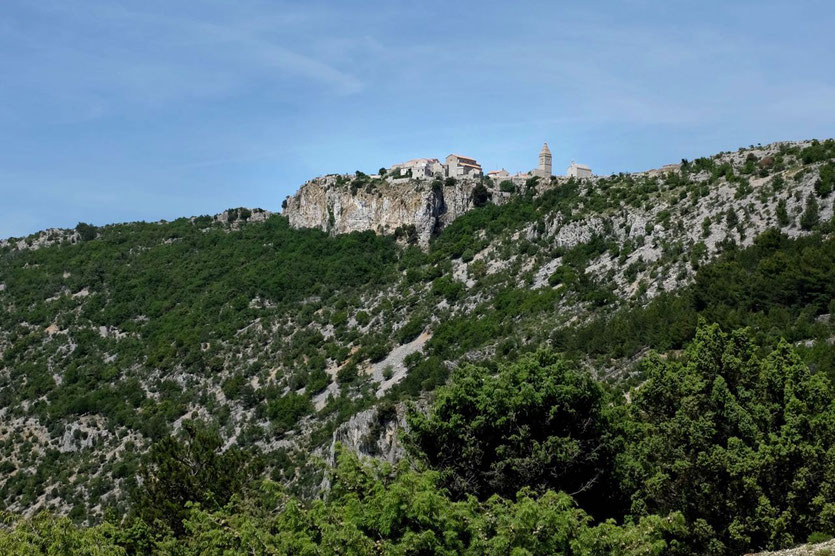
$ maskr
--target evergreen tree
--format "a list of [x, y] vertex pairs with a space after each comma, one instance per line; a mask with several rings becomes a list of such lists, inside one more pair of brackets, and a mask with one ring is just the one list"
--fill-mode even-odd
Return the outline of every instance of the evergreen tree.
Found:
[[187, 503], [199, 503], [203, 508], [218, 509], [227, 504], [234, 495], [241, 492], [260, 473], [260, 461], [249, 454], [237, 448], [222, 449], [222, 440], [217, 432], [188, 422], [182, 427], [186, 438], [182, 440], [172, 437], [168, 437], [154, 444], [148, 453], [140, 472], [140, 483], [134, 495], [136, 515], [151, 526], [161, 526], [177, 535], [185, 534], [183, 519], [188, 515]]
[[610, 515], [617, 507], [617, 498], [609, 483], [609, 470], [612, 457], [604, 392], [589, 374], [548, 351], [542, 351], [522, 358], [516, 363], [501, 367], [496, 375], [484, 367], [468, 365], [455, 374], [450, 385], [440, 390], [429, 414], [414, 413], [409, 416], [410, 429], [409, 442], [413, 451], [441, 474], [442, 483], [458, 498], [470, 493], [484, 500], [494, 494], [511, 498], [523, 486], [535, 491], [562, 490], [576, 497], [582, 506], [592, 513]]
[[634, 516], [682, 511], [692, 533], [691, 544], [698, 553], [738, 553], [754, 548], [778, 548], [804, 542], [812, 532], [835, 533], [835, 406], [829, 382], [821, 375], [813, 375], [783, 340], [765, 360], [757, 357], [751, 340], [744, 331], [724, 335], [716, 325], [701, 326], [682, 363], [650, 358], [645, 364], [648, 381], [635, 390], [630, 410], [633, 420], [627, 433], [626, 451], [617, 458], [623, 489], [632, 492], [632, 512]]
[[801, 228], [805, 230], [810, 230], [819, 223], [820, 215], [819, 204], [814, 196], [810, 194], [807, 198], [804, 212], [801, 214], [800, 221]]

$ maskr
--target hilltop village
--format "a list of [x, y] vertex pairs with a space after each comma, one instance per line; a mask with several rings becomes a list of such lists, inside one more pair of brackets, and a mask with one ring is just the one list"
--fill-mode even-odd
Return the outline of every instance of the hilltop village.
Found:
[[[475, 158], [465, 156], [457, 154], [449, 154], [442, 164], [437, 158], [415, 158], [392, 166], [371, 177], [376, 178], [385, 178], [391, 181], [406, 179], [465, 178], [479, 178], [484, 176], [482, 167]], [[502, 180], [514, 178], [527, 179], [533, 177], [548, 178], [552, 177], [552, 155], [546, 141], [539, 154], [539, 166], [527, 172], [510, 173], [504, 168], [487, 172], [486, 176], [494, 180]], [[592, 177], [592, 171], [590, 167], [571, 161], [565, 175], [569, 177], [586, 178]]]
[[[282, 211], [294, 228], [317, 228], [334, 234], [370, 230], [380, 233], [401, 233], [425, 247], [432, 235], [469, 210], [489, 202], [500, 205], [509, 200], [514, 193], [534, 180], [553, 180], [551, 152], [546, 142], [540, 150], [538, 166], [530, 171], [511, 174], [504, 169], [484, 173], [481, 164], [474, 158], [457, 154], [449, 154], [442, 163], [438, 158], [417, 158], [380, 169], [377, 174], [367, 175], [361, 172], [345, 175], [332, 174], [311, 179], [282, 203]], [[566, 172], [568, 178], [584, 179], [593, 177], [592, 170], [587, 166], [572, 162]]]

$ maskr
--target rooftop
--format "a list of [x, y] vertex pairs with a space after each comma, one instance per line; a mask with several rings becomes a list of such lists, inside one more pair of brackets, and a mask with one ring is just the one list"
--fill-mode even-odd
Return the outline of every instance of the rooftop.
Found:
[[451, 154], [447, 156], [454, 156], [460, 159], [460, 160], [469, 162], [474, 163], [477, 161], [473, 158], [457, 154]]

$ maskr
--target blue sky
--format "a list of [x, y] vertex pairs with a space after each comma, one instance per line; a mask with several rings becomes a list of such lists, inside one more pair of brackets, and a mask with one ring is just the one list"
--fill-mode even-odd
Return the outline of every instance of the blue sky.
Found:
[[829, 1], [436, 2], [376, 1], [294, 2], [231, 0], [1, 0], [0, 17], [0, 237], [24, 235], [46, 227], [164, 219], [219, 212], [234, 205], [274, 209], [307, 178], [324, 173], [375, 170], [409, 158], [458, 152], [475, 157], [488, 169], [528, 170], [535, 165], [542, 141], [549, 141], [558, 173], [574, 158], [600, 172], [633, 171], [761, 142], [835, 136], [835, 4]]

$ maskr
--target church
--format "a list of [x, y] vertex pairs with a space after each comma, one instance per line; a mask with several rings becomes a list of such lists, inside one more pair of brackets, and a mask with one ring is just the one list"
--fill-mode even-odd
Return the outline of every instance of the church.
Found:
[[538, 167], [528, 172], [522, 172], [512, 175], [505, 169], [489, 171], [487, 176], [495, 180], [499, 180], [511, 178], [518, 179], [522, 179], [534, 176], [542, 178], [550, 178], [552, 175], [552, 154], [546, 141], [543, 145], [539, 154], [539, 162]]
[[[387, 173], [387, 179], [395, 181], [413, 179], [425, 180], [440, 177], [465, 178], [481, 178], [483, 169], [476, 159], [456, 154], [449, 154], [443, 164], [437, 158], [420, 158], [393, 165]], [[548, 180], [553, 176], [552, 167], [552, 154], [546, 141], [539, 152], [539, 162], [537, 167], [527, 172], [520, 172], [512, 175], [505, 169], [489, 171], [486, 176], [496, 181], [510, 180], [521, 180], [537, 177]], [[566, 174], [568, 177], [587, 178], [592, 176], [592, 170], [587, 166], [572, 162]]]
[[552, 155], [547, 143], [546, 141], [543, 145], [539, 155], [539, 163], [538, 167], [530, 172], [532, 175], [544, 178], [550, 178], [552, 175]]

